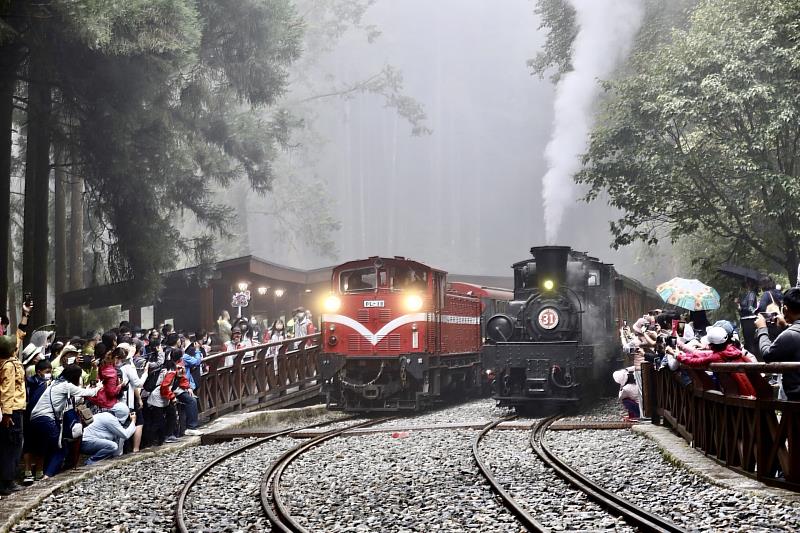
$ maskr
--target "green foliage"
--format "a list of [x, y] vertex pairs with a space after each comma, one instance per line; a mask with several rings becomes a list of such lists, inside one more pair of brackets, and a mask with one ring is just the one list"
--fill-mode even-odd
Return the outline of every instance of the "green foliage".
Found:
[[578, 28], [575, 21], [575, 9], [565, 0], [537, 0], [534, 11], [541, 19], [539, 30], [547, 30], [547, 37], [543, 49], [537, 53], [536, 57], [528, 61], [528, 67], [542, 79], [548, 71], [555, 70], [550, 78], [553, 83], [557, 83], [561, 76], [572, 69], [571, 62], [572, 45], [578, 32]]
[[653, 245], [665, 231], [675, 241], [702, 230], [714, 236], [721, 247], [713, 260], [754, 253], [790, 273], [796, 268], [800, 251], [800, 220], [796, 215], [800, 206], [800, 80], [796, 75], [800, 60], [800, 4], [787, 0], [765, 4], [743, 0], [703, 1], [691, 16], [689, 30], [675, 30], [670, 45], [642, 52], [634, 59], [640, 70], [626, 78], [608, 83], [609, 97], [604, 115], [593, 133], [585, 169], [576, 179], [591, 187], [587, 201], [606, 191], [612, 205], [624, 210], [624, 216], [611, 224], [615, 247], [639, 240]]
[[[550, 79], [554, 84], [558, 82], [561, 76], [572, 69], [571, 60], [573, 43], [579, 29], [576, 24], [574, 9], [567, 0], [537, 0], [534, 11], [540, 18], [539, 30], [545, 30], [547, 34], [543, 49], [537, 53], [536, 57], [527, 62], [533, 73], [543, 78], [548, 72], [552, 72]], [[645, 7], [645, 17], [641, 28], [637, 36], [634, 48], [640, 52], [655, 49], [670, 40], [673, 28], [684, 26], [693, 7], [697, 4], [698, 0], [643, 0]]]
[[[13, 32], [0, 31], [26, 46], [35, 46], [41, 53], [28, 56], [16, 75], [22, 79], [34, 61], [46, 60], [35, 67], [48, 74], [56, 102], [52, 140], [68, 148], [70, 172], [85, 178], [92, 250], [106, 257], [109, 281], [132, 280], [138, 297], [147, 299], [159, 290], [160, 274], [188, 254], [200, 261], [210, 260], [211, 235], [226, 235], [230, 222], [226, 208], [214, 200], [214, 185], [226, 186], [236, 180], [246, 179], [253, 190], [262, 195], [270, 190], [274, 178], [272, 165], [298, 121], [273, 105], [286, 92], [289, 65], [299, 56], [303, 27], [290, 0], [88, 0], [84, 1], [46, 0], [36, 3], [14, 2], [15, 18], [0, 4], [0, 15]], [[181, 214], [188, 211], [206, 230], [186, 237], [178, 231]]]

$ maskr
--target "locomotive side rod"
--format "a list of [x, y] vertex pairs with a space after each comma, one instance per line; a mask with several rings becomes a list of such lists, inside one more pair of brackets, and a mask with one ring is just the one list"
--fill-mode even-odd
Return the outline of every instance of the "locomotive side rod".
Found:
[[528, 531], [540, 533], [549, 533], [550, 530], [546, 528], [539, 522], [525, 509], [504, 489], [502, 485], [492, 473], [489, 467], [482, 461], [479, 451], [479, 447], [482, 440], [490, 431], [503, 422], [513, 420], [517, 416], [509, 416], [486, 425], [475, 439], [473, 443], [472, 450], [473, 456], [479, 470], [491, 487], [492, 491], [496, 493], [501, 499], [503, 504], [521, 523]]
[[544, 442], [544, 436], [549, 427], [560, 418], [560, 415], [547, 418], [538, 423], [531, 433], [530, 442], [533, 451], [559, 476], [574, 486], [600, 505], [612, 512], [622, 516], [629, 524], [639, 527], [642, 531], [655, 532], [683, 533], [686, 531], [670, 521], [647, 511], [601, 487], [582, 474], [559, 459]]

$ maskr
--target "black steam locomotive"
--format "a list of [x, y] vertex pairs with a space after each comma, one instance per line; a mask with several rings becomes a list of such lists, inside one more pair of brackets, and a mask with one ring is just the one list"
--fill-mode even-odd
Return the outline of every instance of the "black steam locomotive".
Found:
[[514, 297], [505, 312], [491, 317], [486, 324], [487, 341], [482, 350], [483, 369], [494, 376], [492, 383], [492, 395], [501, 406], [514, 406], [521, 410], [538, 407], [574, 404], [608, 386], [611, 368], [622, 363], [618, 329], [622, 320], [639, 316], [661, 302], [657, 294], [635, 281], [618, 274], [612, 265], [566, 246], [542, 246], [530, 248], [534, 258], [514, 263]]

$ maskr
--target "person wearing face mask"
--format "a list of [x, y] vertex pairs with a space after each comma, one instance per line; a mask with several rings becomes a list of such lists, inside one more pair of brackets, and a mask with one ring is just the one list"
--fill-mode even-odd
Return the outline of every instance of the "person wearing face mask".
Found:
[[[243, 338], [240, 328], [234, 327], [231, 332], [231, 340], [225, 343], [224, 347], [224, 351], [228, 352], [250, 347], [252, 345]], [[225, 366], [232, 366], [234, 362], [234, 356], [227, 356], [225, 359]]]
[[[24, 476], [23, 483], [28, 485], [43, 478], [44, 474], [44, 457], [33, 444], [34, 440], [30, 430], [30, 416], [34, 407], [51, 382], [52, 376], [52, 367], [51, 362], [45, 359], [36, 362], [34, 374], [26, 379], [27, 408], [25, 414], [23, 456]], [[32, 466], [35, 467], [35, 475]]]
[[[277, 319], [272, 325], [270, 329], [265, 336], [269, 336], [264, 341], [270, 343], [283, 341], [286, 337], [283, 320]], [[273, 358], [273, 363], [276, 376], [278, 371], [278, 362], [279, 346], [272, 346], [268, 349], [267, 356]]]

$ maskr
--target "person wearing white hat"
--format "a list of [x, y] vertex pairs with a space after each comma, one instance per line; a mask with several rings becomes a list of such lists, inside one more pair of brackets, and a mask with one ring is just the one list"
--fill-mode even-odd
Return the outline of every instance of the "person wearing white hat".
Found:
[[52, 360], [52, 374], [54, 379], [59, 378], [63, 370], [66, 366], [78, 363], [78, 359], [79, 351], [75, 345], [68, 343], [63, 347], [59, 356]]
[[620, 386], [618, 397], [628, 413], [625, 417], [626, 421], [634, 421], [639, 419], [640, 414], [639, 401], [640, 397], [639, 390], [634, 378], [633, 367], [629, 367], [624, 369], [620, 369], [612, 373], [613, 380]]
[[23, 366], [26, 370], [26, 378], [33, 376], [35, 373], [35, 366], [38, 361], [42, 359], [43, 346], [35, 346], [32, 342], [23, 349], [21, 356]]
[[[697, 368], [707, 368], [710, 363], [745, 363], [751, 361], [733, 344], [729, 335], [725, 328], [718, 326], [711, 326], [706, 329], [706, 333], [701, 342], [710, 348], [706, 350], [698, 350], [692, 353], [678, 352], [676, 357], [679, 362], [687, 366]], [[731, 376], [736, 383], [738, 389], [737, 393], [741, 396], [755, 396], [755, 389], [745, 374], [732, 372]]]

